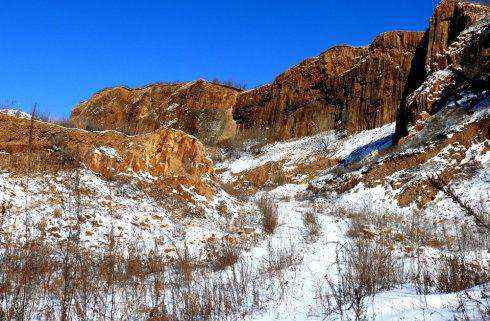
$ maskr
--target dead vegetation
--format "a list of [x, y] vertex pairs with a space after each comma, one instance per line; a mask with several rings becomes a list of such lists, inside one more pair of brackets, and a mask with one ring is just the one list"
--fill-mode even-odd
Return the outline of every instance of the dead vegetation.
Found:
[[278, 211], [277, 206], [272, 199], [265, 196], [261, 196], [257, 203], [260, 212], [260, 216], [261, 224], [262, 228], [265, 233], [270, 235], [273, 234], [278, 226]]
[[468, 262], [463, 255], [450, 254], [452, 255], [444, 255], [439, 259], [435, 280], [435, 286], [438, 292], [445, 293], [459, 292], [477, 285], [485, 284], [485, 283], [490, 282], [490, 277], [484, 266], [474, 262]]
[[21, 247], [11, 244], [0, 257], [0, 315], [3, 320], [25, 320], [37, 315], [43, 320], [49, 320], [58, 316], [62, 320], [113, 320], [130, 316], [140, 320], [214, 320], [235, 314], [246, 313], [247, 309], [255, 307], [249, 296], [256, 291], [257, 285], [249, 266], [244, 261], [236, 261], [231, 268], [216, 274], [204, 267], [198, 265], [192, 256], [182, 253], [175, 261], [156, 254], [145, 256], [133, 251], [127, 256], [116, 254], [121, 248], [114, 244], [101, 253], [91, 252], [76, 246], [58, 247], [37, 243], [29, 243]]
[[435, 189], [444, 193], [444, 195], [448, 197], [462, 209], [466, 215], [472, 218], [477, 226], [483, 229], [488, 233], [490, 230], [490, 226], [488, 214], [477, 210], [473, 208], [458, 195], [450, 185], [445, 183], [440, 179], [434, 178], [430, 178], [429, 181], [430, 185]]
[[209, 243], [205, 249], [207, 254], [207, 259], [211, 268], [216, 271], [220, 271], [224, 270], [229, 267], [233, 266], [239, 259], [239, 249], [235, 246], [231, 244], [223, 244], [219, 245], [214, 243]]
[[[119, 320], [129, 317], [140, 320], [214, 320], [241, 314], [256, 308], [262, 301], [251, 296], [257, 293], [257, 284], [249, 264], [240, 259], [238, 250], [231, 245], [206, 249], [206, 254], [190, 255], [185, 246], [182, 250], [175, 247], [176, 256], [170, 256], [161, 249], [155, 247], [155, 251], [143, 252], [136, 239], [130, 244], [120, 244], [112, 230], [106, 234], [105, 246], [96, 248], [87, 247], [79, 242], [83, 216], [81, 202], [82, 190], [79, 179], [80, 163], [75, 161], [72, 175], [62, 175], [64, 179], [71, 180], [64, 185], [70, 186], [70, 204], [63, 203], [66, 197], [61, 197], [60, 202], [70, 223], [65, 235], [59, 238], [59, 242], [46, 241], [36, 233], [32, 233], [29, 208], [25, 207], [25, 234], [15, 239], [5, 232], [2, 219], [0, 229], [0, 320], [29, 320], [35, 318], [39, 320]], [[27, 182], [33, 173], [35, 160], [31, 151], [24, 155], [25, 166], [22, 170]], [[10, 206], [6, 200], [1, 200], [1, 218], [9, 215]], [[33, 141], [29, 138], [27, 150], [32, 151]], [[58, 168], [59, 173], [67, 169]]]
[[305, 239], [310, 242], [316, 240], [321, 233], [321, 227], [318, 221], [317, 215], [312, 211], [311, 210], [306, 212], [303, 215], [303, 224], [305, 229], [304, 234]]
[[263, 260], [261, 268], [261, 274], [268, 276], [269, 278], [273, 278], [281, 275], [286, 269], [293, 268], [298, 265], [302, 262], [303, 258], [302, 254], [295, 250], [292, 245], [288, 245], [282, 244], [279, 246], [273, 246], [269, 240], [267, 247], [267, 256]]
[[243, 91], [247, 89], [247, 85], [236, 80], [231, 79], [227, 80], [223, 80], [216, 78], [214, 78], [211, 82], [215, 84], [221, 85], [229, 87]]
[[[34, 239], [24, 243], [6, 239], [2, 240], [3, 249], [0, 253], [0, 320], [22, 320], [41, 313], [46, 321], [59, 315], [62, 320], [115, 320], [130, 315], [136, 319], [157, 320], [212, 320], [241, 316], [262, 307], [264, 299], [260, 294], [260, 282], [264, 276], [272, 280], [283, 295], [286, 290], [284, 271], [299, 265], [304, 258], [291, 247], [274, 248], [269, 241], [268, 253], [256, 275], [252, 266], [240, 256], [240, 249], [230, 244], [209, 244], [203, 257], [191, 255], [186, 248], [174, 250], [178, 257], [170, 258], [157, 250], [142, 255], [136, 243], [129, 246], [128, 253], [120, 254], [125, 246], [118, 244], [110, 233], [107, 240], [107, 247], [99, 251], [91, 251], [80, 246], [74, 234], [66, 244], [46, 244]], [[335, 269], [339, 279], [326, 276], [317, 293], [318, 304], [322, 306], [325, 317], [340, 316], [341, 320], [362, 320], [366, 318], [365, 298], [378, 292], [391, 289], [408, 280], [418, 288], [420, 293], [448, 293], [460, 291], [489, 282], [488, 270], [464, 256], [468, 249], [454, 251], [454, 243], [460, 239], [479, 249], [484, 242], [480, 236], [471, 234], [455, 235], [446, 229], [446, 225], [429, 219], [414, 212], [410, 220], [392, 213], [370, 213], [366, 211], [358, 213], [341, 212], [337, 216], [352, 219], [346, 234], [352, 239], [339, 246], [336, 255]], [[449, 252], [436, 262], [434, 269], [423, 268], [426, 261], [418, 261], [415, 269], [405, 275], [402, 254], [418, 255], [425, 246]], [[265, 234], [273, 236], [278, 226], [278, 209], [272, 198], [263, 196], [256, 202], [260, 212], [260, 224]], [[462, 207], [481, 229], [489, 229], [484, 216], [463, 202], [452, 189], [437, 182], [432, 186], [441, 191]], [[308, 242], [316, 240], [321, 233], [320, 225], [314, 212], [308, 211], [303, 214], [304, 236]], [[269, 178], [275, 186], [285, 184], [285, 177], [273, 173]], [[31, 148], [24, 161], [29, 167], [36, 163], [35, 152]], [[7, 215], [10, 205], [5, 201], [0, 204], [0, 215]], [[229, 215], [227, 205], [223, 203], [216, 207], [225, 216]], [[482, 315], [488, 317], [488, 304], [481, 303]], [[66, 159], [77, 159], [68, 154]]]
[[[488, 287], [486, 286], [490, 281], [490, 275], [482, 255], [488, 240], [484, 229], [478, 227], [470, 221], [455, 225], [423, 215], [421, 211], [414, 211], [408, 220], [403, 216], [385, 212], [379, 213], [368, 211], [353, 212], [345, 210], [339, 210], [334, 214], [338, 217], [349, 219], [347, 234], [350, 238], [347, 242], [338, 245], [334, 267], [336, 278], [327, 277], [317, 285], [317, 302], [326, 317], [336, 316], [341, 320], [365, 320], [367, 315], [365, 298], [378, 292], [393, 289], [399, 285], [408, 283], [414, 286], [418, 294], [423, 295], [438, 293], [460, 293], [463, 301], [472, 298], [483, 321], [489, 316]], [[467, 309], [467, 305], [462, 302], [454, 313], [455, 320], [466, 320], [464, 316], [472, 315]], [[475, 299], [475, 294], [471, 294], [468, 290], [480, 285], [481, 295]], [[429, 248], [435, 249], [441, 254], [432, 258], [424, 251]]]
[[325, 318], [337, 316], [342, 320], [366, 320], [366, 308], [364, 299], [368, 296], [384, 290], [389, 290], [400, 284], [403, 280], [403, 265], [390, 248], [384, 245], [361, 238], [357, 238], [340, 245], [336, 253], [335, 267], [337, 278], [335, 279], [327, 275], [323, 283], [318, 286], [316, 299], [318, 305], [322, 308], [322, 312]]

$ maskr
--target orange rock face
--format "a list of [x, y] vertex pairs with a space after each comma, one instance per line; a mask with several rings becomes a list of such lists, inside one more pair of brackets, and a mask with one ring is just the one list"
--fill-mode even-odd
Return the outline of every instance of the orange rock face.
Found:
[[[426, 32], [393, 31], [384, 33], [375, 38], [369, 46], [362, 47], [336, 46], [313, 58], [307, 59], [278, 76], [272, 83], [244, 92], [234, 88], [200, 80], [190, 83], [156, 84], [136, 89], [119, 87], [103, 90], [75, 108], [72, 114], [72, 121], [80, 128], [112, 129], [131, 134], [152, 132], [163, 126], [179, 129], [198, 138], [209, 146], [232, 138], [237, 134], [267, 139], [271, 141], [296, 138], [327, 130], [345, 130], [352, 133], [377, 127], [397, 120], [397, 133], [403, 137], [407, 123], [414, 121], [414, 117], [423, 110], [432, 111], [436, 103], [444, 100], [448, 88], [459, 86], [461, 76], [472, 77], [479, 73], [488, 73], [488, 39], [488, 30], [481, 34], [482, 39], [461, 39], [460, 33], [490, 14], [488, 6], [453, 0], [443, 0], [436, 9]], [[427, 82], [427, 76], [452, 65], [461, 75], [441, 73], [435, 81]], [[457, 42], [469, 41], [477, 45], [460, 46], [461, 50], [447, 51]], [[415, 92], [423, 84], [427, 90]]]
[[182, 130], [197, 137], [207, 143], [212, 144], [231, 137], [235, 134], [236, 126], [232, 117], [232, 109], [238, 94], [240, 90], [222, 85], [199, 80], [191, 83], [161, 84], [154, 84], [142, 88], [130, 89], [123, 87], [118, 87], [106, 89], [94, 95], [88, 100], [75, 107], [71, 116], [71, 121], [79, 128], [100, 130], [111, 129], [131, 134], [149, 133], [163, 126]]
[[477, 21], [489, 15], [490, 11], [488, 6], [475, 4], [453, 0], [443, 0], [437, 7], [430, 21], [429, 28], [427, 31], [428, 37], [427, 52], [427, 56], [425, 64], [426, 74], [444, 68], [441, 65], [441, 56], [444, 52], [462, 31], [472, 25]]
[[58, 164], [63, 157], [68, 165], [70, 159], [81, 162], [86, 167], [105, 178], [110, 178], [119, 174], [149, 174], [158, 179], [173, 181], [183, 181], [198, 187], [202, 187], [202, 177], [213, 172], [212, 161], [207, 158], [204, 145], [195, 138], [177, 130], [162, 128], [152, 133], [130, 136], [115, 131], [93, 132], [77, 129], [71, 129], [48, 123], [0, 114], [0, 150], [10, 157], [21, 155], [27, 159], [31, 155], [37, 157], [38, 162]]
[[457, 98], [457, 93], [472, 91], [476, 98], [489, 87], [490, 61], [490, 51], [488, 47], [490, 40], [490, 19], [488, 6], [477, 5], [468, 3], [461, 3], [453, 1], [443, 1], [437, 8], [431, 21], [427, 36], [426, 54], [425, 61], [421, 61], [428, 75], [419, 75], [419, 79], [414, 81], [419, 86], [405, 98], [400, 109], [400, 116], [397, 120], [397, 132], [400, 137], [406, 134], [406, 124], [415, 122], [418, 114], [424, 112], [433, 113]]
[[415, 32], [388, 32], [377, 37], [370, 46], [357, 48], [346, 46], [333, 47], [319, 56], [306, 60], [277, 77], [273, 83], [244, 93], [239, 95], [234, 111], [234, 116], [241, 131], [266, 131], [275, 139], [285, 139], [302, 136], [329, 129], [346, 129], [351, 133], [375, 127], [394, 120], [405, 86], [405, 82], [411, 70], [411, 64], [417, 48], [423, 40], [423, 34]]

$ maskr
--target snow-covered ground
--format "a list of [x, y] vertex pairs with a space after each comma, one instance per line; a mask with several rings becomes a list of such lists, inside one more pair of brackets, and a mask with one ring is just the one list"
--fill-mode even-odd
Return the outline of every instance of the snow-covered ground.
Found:
[[19, 110], [15, 109], [0, 109], [0, 113], [5, 114], [10, 116], [14, 116], [24, 118], [30, 119], [32, 117], [29, 114]]
[[[251, 234], [240, 255], [252, 268], [252, 274], [260, 281], [258, 291], [263, 301], [262, 308], [236, 316], [237, 320], [260, 321], [278, 320], [299, 321], [317, 321], [326, 319], [320, 296], [327, 276], [335, 281], [337, 277], [335, 269], [336, 253], [341, 246], [351, 239], [347, 236], [351, 218], [342, 213], [368, 212], [376, 220], [382, 220], [382, 215], [390, 215], [401, 220], [381, 229], [375, 223], [365, 222], [365, 228], [375, 239], [384, 237], [382, 233], [403, 234], [404, 225], [412, 220], [415, 211], [438, 228], [451, 232], [451, 228], [469, 220], [458, 206], [441, 192], [421, 210], [414, 204], [404, 207], [398, 205], [397, 196], [401, 189], [392, 187], [390, 182], [403, 180], [408, 170], [396, 171], [386, 177], [385, 181], [370, 187], [361, 182], [340, 193], [325, 193], [312, 196], [311, 185], [320, 190], [329, 181], [338, 179], [336, 169], [350, 177], [362, 177], [364, 169], [348, 169], [349, 164], [368, 161], [383, 161], [388, 156], [383, 153], [391, 144], [395, 124], [387, 125], [347, 137], [343, 134], [332, 131], [301, 139], [264, 146], [259, 153], [244, 153], [237, 158], [225, 160], [216, 165], [219, 180], [225, 185], [234, 184], [243, 172], [250, 172], [268, 163], [278, 163], [286, 173], [306, 164], [306, 170], [314, 165], [317, 159], [332, 159], [338, 161], [335, 170], [330, 168], [313, 172], [314, 176], [298, 174], [292, 181], [276, 186], [260, 189], [249, 197], [238, 197], [217, 186], [215, 195], [209, 199], [184, 186], [180, 189], [203, 206], [202, 217], [177, 216], [133, 184], [106, 181], [88, 170], [81, 170], [79, 178], [82, 196], [77, 198], [73, 191], [74, 173], [21, 177], [6, 172], [0, 173], [0, 205], [8, 205], [8, 215], [2, 219], [2, 236], [21, 239], [29, 234], [55, 241], [67, 237], [82, 212], [81, 238], [87, 245], [96, 248], [105, 244], [111, 234], [128, 244], [136, 244], [143, 250], [161, 248], [170, 256], [177, 246], [187, 246], [192, 252], [199, 253], [210, 239], [219, 241], [226, 237], [233, 237], [240, 243], [244, 234]], [[369, 320], [451, 320], [461, 302], [469, 315], [478, 313], [475, 301], [467, 298], [480, 296], [488, 288], [476, 287], [460, 293], [441, 294], [434, 291], [422, 296], [411, 284], [401, 283], [392, 289], [366, 297], [363, 302]], [[471, 143], [469, 149], [454, 145], [448, 146], [412, 170], [415, 177], [420, 179], [454, 166], [476, 163], [480, 166], [470, 178], [454, 181], [451, 186], [472, 206], [482, 206], [484, 211], [490, 209], [489, 187], [490, 157], [488, 141]], [[261, 232], [260, 215], [257, 202], [263, 196], [277, 206], [279, 224], [272, 236]], [[450, 128], [446, 134], [451, 135], [466, 125], [487, 117], [488, 110], [483, 108]], [[393, 253], [410, 268], [412, 259], [403, 251], [410, 246], [393, 242]], [[310, 236], [303, 220], [308, 212], [316, 218], [319, 234]], [[419, 251], [427, 260], [439, 258], [440, 250], [426, 246]], [[488, 252], [481, 249], [476, 259], [482, 261], [490, 259]], [[102, 148], [100, 152], [118, 157], [116, 150]], [[456, 163], [449, 156], [456, 152], [463, 155]], [[423, 147], [416, 150], [396, 151], [408, 154], [425, 151]], [[268, 271], [266, 267], [275, 264], [275, 271]], [[77, 209], [79, 198], [81, 210]]]
[[[462, 208], [441, 191], [421, 210], [416, 203], [403, 207], [398, 204], [397, 195], [403, 190], [394, 188], [388, 183], [404, 176], [407, 172], [401, 169], [386, 177], [386, 181], [372, 187], [367, 187], [362, 182], [342, 193], [311, 198], [307, 187], [312, 184], [321, 187], [325, 182], [336, 178], [331, 171], [319, 172], [317, 177], [305, 181], [303, 177], [294, 182], [279, 186], [271, 190], [259, 192], [250, 199], [257, 199], [265, 193], [278, 207], [280, 225], [274, 235], [265, 239], [247, 254], [256, 262], [267, 260], [269, 248], [288, 249], [300, 261], [283, 271], [287, 289], [283, 297], [270, 301], [263, 311], [247, 316], [246, 320], [256, 321], [277, 320], [301, 321], [306, 320], [325, 320], [318, 298], [318, 288], [324, 281], [325, 275], [336, 276], [332, 269], [338, 247], [349, 239], [346, 235], [349, 218], [337, 216], [339, 209], [348, 211], [400, 217], [399, 227], [413, 220], [416, 213], [435, 226], [432, 232], [442, 230], [457, 237], [458, 227], [470, 221]], [[281, 142], [262, 147], [260, 154], [245, 153], [239, 158], [225, 161], [217, 165], [222, 180], [228, 183], [239, 179], [241, 173], [248, 172], [270, 162], [281, 164], [285, 172], [301, 164], [313, 163], [317, 156], [339, 159], [341, 166], [349, 164], [351, 160], [376, 159], [379, 153], [391, 145], [391, 138], [394, 131], [394, 123], [379, 128], [359, 133], [346, 138], [337, 133], [329, 132], [293, 141]], [[458, 293], [445, 294], [434, 292], [424, 295], [419, 293], [409, 284], [400, 284], [397, 288], [364, 298], [367, 320], [453, 320], [463, 306], [469, 318], [478, 318], [479, 312], [475, 302], [488, 306], [488, 298], [480, 296], [488, 293], [488, 286], [477, 287]], [[457, 179], [450, 186], [469, 205], [488, 213], [490, 209], [490, 152], [487, 141], [474, 143], [468, 148], [451, 144], [412, 170], [417, 179], [423, 179], [440, 173], [447, 168], [472, 163], [478, 164], [479, 168], [469, 179]], [[306, 241], [303, 215], [307, 212], [314, 212], [320, 226], [321, 235], [313, 241]], [[462, 120], [458, 119], [458, 125], [447, 129], [448, 138], [471, 123], [488, 117], [488, 107]], [[430, 261], [436, 262], [441, 252], [436, 248], [426, 247], [420, 252]], [[489, 252], [482, 248], [472, 256], [485, 266], [490, 258]], [[395, 244], [395, 251], [410, 267], [413, 262]], [[449, 157], [455, 152], [462, 152], [465, 157], [458, 161]], [[374, 235], [380, 234], [375, 227], [368, 227]], [[362, 175], [362, 170], [353, 170], [353, 175]], [[396, 230], [397, 224], [386, 228]], [[406, 152], [424, 152], [420, 149]], [[478, 301], [469, 299], [478, 297]]]
[[[19, 177], [5, 172], [0, 174], [0, 205], [5, 205], [6, 213], [1, 222], [0, 235], [21, 241], [27, 237], [39, 237], [48, 241], [59, 242], [74, 233], [80, 233], [80, 240], [87, 246], [95, 249], [104, 247], [109, 241], [109, 237], [114, 237], [118, 243], [136, 245], [144, 252], [158, 247], [169, 252], [175, 251], [172, 242], [180, 243], [184, 236], [189, 248], [199, 248], [202, 241], [211, 236], [222, 237], [226, 231], [218, 225], [222, 219], [213, 208], [209, 208], [202, 217], [196, 218], [192, 217], [182, 218], [159, 204], [134, 184], [105, 181], [89, 170], [81, 170], [78, 183], [74, 173], [63, 173], [48, 175], [33, 175], [29, 177]], [[203, 197], [196, 194], [189, 190], [190, 197]], [[78, 184], [79, 194], [73, 186]], [[227, 200], [228, 204], [233, 204], [234, 200]]]

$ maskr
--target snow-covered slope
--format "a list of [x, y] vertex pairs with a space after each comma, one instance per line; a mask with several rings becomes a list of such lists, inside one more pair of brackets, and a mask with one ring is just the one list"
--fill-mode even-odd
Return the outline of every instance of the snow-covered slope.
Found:
[[[488, 139], [480, 134], [484, 124], [488, 122], [489, 106], [483, 102], [478, 108], [469, 111], [452, 105], [410, 129], [410, 136], [398, 147], [391, 147], [395, 126], [391, 124], [350, 136], [337, 132], [329, 132], [292, 141], [263, 146], [253, 152], [243, 151], [238, 157], [224, 160], [214, 166], [218, 177], [208, 182], [216, 188], [213, 196], [200, 195], [190, 187], [162, 195], [153, 195], [140, 185], [142, 181], [151, 186], [152, 178], [143, 176], [124, 181], [106, 180], [87, 169], [46, 174], [18, 175], [4, 171], [0, 175], [0, 203], [4, 212], [1, 224], [1, 240], [21, 242], [27, 237], [39, 238], [55, 244], [62, 243], [70, 234], [79, 233], [81, 242], [89, 248], [103, 250], [113, 238], [124, 248], [137, 246], [142, 253], [158, 249], [170, 259], [177, 257], [184, 247], [195, 258], [205, 260], [210, 245], [235, 244], [252, 277], [259, 280], [252, 296], [261, 303], [258, 307], [246, 300], [241, 314], [227, 317], [239, 320], [323, 320], [329, 316], [324, 305], [328, 286], [325, 280], [338, 281], [337, 261], [339, 251], [362, 234], [374, 243], [387, 245], [398, 262], [403, 262], [404, 274], [420, 267], [420, 261], [433, 268], [429, 273], [436, 273], [437, 264], [447, 251], [447, 242], [457, 242], [465, 228], [475, 231], [474, 222], [457, 203], [442, 191], [435, 191], [428, 197], [418, 184], [443, 173], [452, 189], [469, 206], [488, 212], [490, 208], [489, 183], [490, 152]], [[482, 295], [488, 287], [482, 286], [458, 293], [442, 294], [432, 286], [424, 295], [405, 279], [388, 290], [367, 296], [362, 303], [370, 320], [448, 320], [462, 302], [468, 314], [478, 314], [477, 301], [463, 298]], [[481, 240], [475, 236], [464, 239], [468, 246], [464, 252], [467, 261], [479, 266], [490, 258]], [[264, 233], [261, 224], [262, 216], [259, 201], [264, 198], [277, 207], [278, 225], [271, 235]], [[169, 206], [175, 193], [186, 193], [189, 208], [200, 206], [199, 210], [175, 212]], [[264, 167], [269, 178], [280, 172], [286, 179], [267, 180], [267, 184], [253, 184]], [[235, 194], [234, 185], [255, 185], [248, 195]], [[427, 239], [421, 243], [412, 236], [415, 221]], [[231, 266], [213, 273], [219, 279], [234, 270]], [[399, 196], [409, 192], [414, 194], [407, 200]], [[307, 217], [313, 218], [313, 229], [307, 225]], [[406, 160], [408, 165], [392, 166], [391, 163], [404, 164], [400, 159]]]
[[[282, 272], [287, 283], [284, 295], [270, 302], [262, 312], [247, 316], [246, 320], [324, 320], [326, 316], [319, 297], [327, 276], [335, 278], [335, 263], [337, 250], [351, 239], [352, 217], [361, 216], [362, 233], [382, 243], [387, 242], [394, 248], [394, 255], [406, 265], [405, 270], [414, 269], [418, 259], [435, 268], [445, 250], [444, 239], [457, 240], [467, 225], [476, 234], [474, 222], [461, 207], [443, 191], [434, 191], [432, 196], [424, 202], [424, 188], [420, 188], [410, 202], [404, 204], [399, 197], [417, 182], [425, 182], [429, 178], [436, 178], [450, 170], [462, 171], [450, 176], [449, 186], [466, 204], [484, 213], [490, 211], [489, 186], [490, 155], [488, 138], [474, 134], [474, 129], [489, 122], [490, 106], [486, 105], [468, 113], [452, 106], [425, 120], [422, 130], [412, 127], [410, 137], [399, 147], [390, 147], [394, 128], [393, 124], [347, 137], [333, 132], [262, 147], [259, 152], [246, 152], [238, 158], [224, 161], [216, 166], [224, 183], [253, 184], [254, 175], [264, 166], [287, 173], [293, 173], [291, 181], [265, 185], [249, 198], [257, 200], [266, 194], [278, 207], [279, 225], [275, 233], [248, 252], [257, 267], [270, 256], [269, 249], [282, 249], [296, 260]], [[463, 305], [468, 316], [480, 316], [475, 302], [485, 302], [484, 294], [489, 286], [484, 286], [459, 293], [441, 294], [434, 290], [429, 294], [421, 294], [406, 282], [391, 290], [364, 298], [368, 320], [450, 320]], [[482, 241], [469, 238], [464, 242], [477, 245], [466, 252], [467, 259], [484, 266], [490, 257]], [[408, 159], [414, 155], [424, 155], [411, 160], [410, 166], [391, 167], [373, 180], [371, 172], [400, 157]], [[316, 216], [321, 234], [312, 241], [305, 236], [308, 232], [304, 222], [305, 213], [312, 213]], [[421, 247], [411, 238], [409, 231], [415, 221], [422, 225], [428, 242]], [[325, 158], [336, 159], [337, 166], [324, 168], [314, 165]], [[353, 181], [348, 188], [337, 189], [333, 187], [343, 181]], [[264, 288], [272, 288], [268, 281]], [[436, 135], [440, 141], [433, 140]]]

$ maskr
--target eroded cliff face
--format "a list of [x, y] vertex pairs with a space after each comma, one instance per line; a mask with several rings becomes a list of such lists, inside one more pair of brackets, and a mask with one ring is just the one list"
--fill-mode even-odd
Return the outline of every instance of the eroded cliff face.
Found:
[[349, 133], [352, 133], [381, 126], [395, 120], [398, 108], [403, 97], [409, 77], [412, 72], [414, 60], [416, 56], [417, 50], [424, 40], [423, 33], [405, 32], [389, 32], [378, 36], [370, 46], [367, 54], [361, 61], [340, 77], [337, 92], [341, 93], [340, 99], [345, 100], [346, 116], [344, 124]]
[[[73, 109], [72, 120], [79, 128], [112, 129], [132, 134], [152, 132], [163, 126], [179, 129], [198, 138], [208, 146], [234, 138], [237, 134], [246, 137], [265, 138], [270, 141], [274, 141], [300, 137], [328, 130], [344, 130], [349, 134], [381, 126], [397, 120], [397, 137], [403, 136], [408, 123], [413, 122], [421, 111], [432, 112], [434, 103], [446, 95], [441, 85], [460, 83], [464, 77], [474, 77], [475, 73], [487, 74], [483, 60], [488, 58], [488, 40], [485, 35], [489, 32], [480, 32], [480, 40], [461, 40], [460, 34], [489, 14], [488, 6], [450, 0], [444, 0], [437, 6], [426, 32], [392, 31], [384, 33], [375, 38], [369, 46], [362, 47], [336, 46], [313, 58], [307, 59], [278, 76], [272, 83], [244, 92], [237, 89], [200, 80], [188, 83], [156, 84], [137, 89], [118, 87], [104, 90]], [[459, 76], [440, 71], [447, 69], [450, 65], [458, 69]], [[437, 77], [436, 81], [425, 84], [427, 91], [416, 90], [431, 77]], [[460, 46], [448, 54], [448, 49], [456, 43]]]
[[177, 130], [161, 128], [151, 133], [129, 136], [115, 131], [93, 132], [77, 129], [71, 129], [49, 123], [6, 115], [0, 113], [0, 151], [2, 155], [2, 165], [13, 172], [19, 170], [27, 172], [61, 170], [69, 170], [80, 164], [107, 179], [126, 176], [133, 177], [150, 175], [170, 185], [184, 184], [195, 187], [204, 194], [209, 194], [210, 187], [205, 184], [202, 178], [213, 174], [212, 162], [206, 155], [205, 146], [197, 139]]
[[420, 32], [387, 32], [377, 37], [369, 47], [336, 46], [314, 58], [308, 59], [278, 76], [273, 83], [245, 92], [228, 87], [200, 80], [195, 82], [175, 84], [157, 84], [138, 89], [130, 89], [119, 87], [104, 90], [75, 108], [72, 114], [72, 120], [79, 128], [112, 129], [128, 133], [147, 133], [164, 126], [180, 129], [198, 138], [207, 144], [213, 144], [234, 137], [237, 131], [237, 122], [240, 134], [266, 137], [273, 141], [303, 136], [330, 129], [346, 129], [351, 133], [375, 127], [394, 120], [396, 109], [405, 88], [405, 82], [410, 72], [413, 56], [423, 37]]
[[434, 13], [430, 20], [429, 27], [427, 31], [428, 37], [427, 52], [427, 56], [425, 64], [426, 74], [430, 73], [444, 68], [444, 52], [458, 36], [463, 31], [476, 22], [489, 14], [489, 7], [485, 5], [481, 5], [472, 3], [453, 0], [443, 0], [436, 8]]
[[369, 47], [357, 47], [341, 46], [332, 48], [317, 57], [306, 60], [277, 77], [274, 83], [240, 94], [233, 113], [241, 131], [246, 132], [266, 131], [272, 139], [285, 139], [302, 136], [329, 129], [346, 129], [351, 133], [379, 126], [394, 120], [405, 88], [405, 83], [411, 71], [413, 58], [423, 39], [423, 33], [398, 31], [385, 33], [377, 37]]
[[168, 107], [170, 119], [163, 123], [164, 125], [181, 130], [189, 134], [197, 137], [206, 144], [213, 144], [229, 139], [235, 135], [236, 131], [236, 124], [232, 116], [233, 107], [240, 92], [241, 91], [234, 88], [207, 82], [202, 80], [198, 80], [178, 90], [169, 98]]
[[[400, 128], [416, 119], [416, 114], [424, 110], [431, 111], [433, 103], [442, 96], [441, 83], [460, 83], [464, 77], [478, 78], [481, 86], [481, 75], [488, 74], [488, 69], [483, 60], [488, 59], [488, 40], [483, 32], [479, 40], [462, 40], [459, 34], [489, 15], [489, 6], [458, 1], [444, 0], [437, 6], [426, 32], [406, 32], [402, 31], [388, 32], [376, 37], [370, 46], [359, 48], [345, 46], [335, 47], [317, 57], [308, 59], [279, 76], [272, 83], [239, 95], [234, 111], [234, 116], [242, 133], [254, 135], [266, 135], [271, 140], [280, 140], [299, 137], [330, 129], [346, 129], [349, 134], [377, 127], [395, 120], [399, 123], [397, 133], [402, 137], [404, 133]], [[461, 70], [457, 80], [444, 78], [449, 74], [443, 74], [422, 94], [413, 92], [433, 73], [445, 69], [450, 65]], [[446, 52], [450, 46], [461, 48], [454, 48], [451, 53]], [[465, 37], [475, 37], [466, 33]]]
[[148, 133], [156, 130], [162, 126], [183, 130], [187, 133], [195, 136], [205, 142], [211, 144], [230, 138], [235, 134], [236, 126], [232, 116], [232, 109], [238, 94], [240, 90], [222, 85], [199, 80], [191, 83], [161, 84], [154, 84], [141, 88], [131, 89], [123, 87], [118, 87], [106, 89], [94, 95], [88, 100], [75, 107], [72, 113], [71, 120], [79, 128], [100, 130], [111, 129], [130, 134]]
[[426, 113], [433, 114], [440, 108], [464, 92], [471, 93], [462, 104], [470, 106], [480, 98], [489, 87], [490, 59], [489, 45], [490, 41], [490, 19], [488, 6], [455, 1], [442, 1], [435, 11], [426, 34], [426, 46], [422, 48], [423, 54], [417, 62], [416, 67], [419, 71], [409, 85], [412, 90], [408, 91], [406, 97], [402, 102], [397, 120], [397, 127], [396, 132], [397, 140], [407, 133], [407, 126], [416, 121]]
[[238, 124], [241, 132], [254, 134], [265, 132], [270, 138], [279, 139], [304, 136], [318, 131], [337, 127], [342, 116], [342, 102], [336, 100], [336, 93], [327, 84], [353, 66], [366, 53], [366, 48], [357, 48], [345, 46], [338, 46], [330, 49], [317, 57], [305, 60], [277, 77], [273, 83], [242, 93], [238, 98], [234, 111], [234, 117]]

